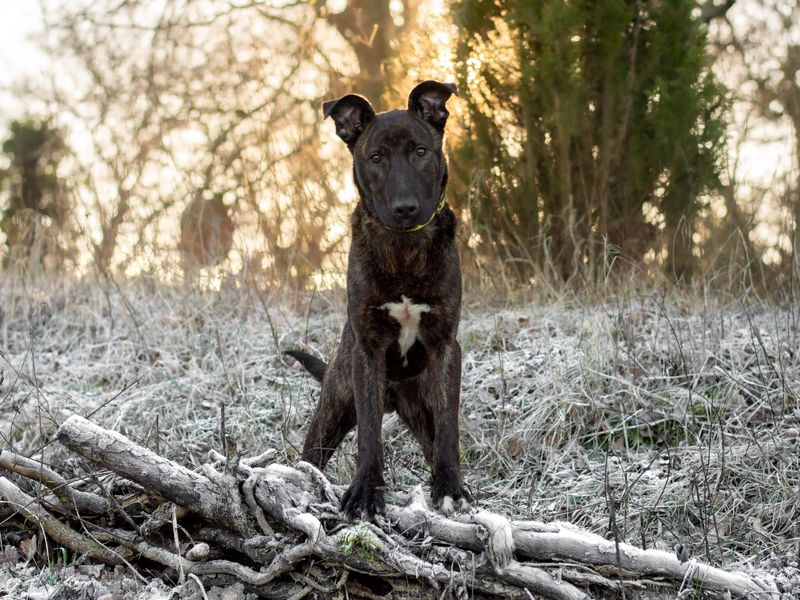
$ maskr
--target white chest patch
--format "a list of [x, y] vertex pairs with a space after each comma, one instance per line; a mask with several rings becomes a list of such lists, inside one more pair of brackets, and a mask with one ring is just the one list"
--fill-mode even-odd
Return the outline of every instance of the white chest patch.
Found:
[[389, 316], [399, 322], [401, 328], [398, 338], [398, 343], [404, 367], [408, 364], [406, 354], [417, 338], [418, 334], [421, 314], [432, 310], [428, 304], [415, 304], [407, 297], [403, 295], [400, 302], [388, 302], [380, 306], [381, 309], [388, 310]]

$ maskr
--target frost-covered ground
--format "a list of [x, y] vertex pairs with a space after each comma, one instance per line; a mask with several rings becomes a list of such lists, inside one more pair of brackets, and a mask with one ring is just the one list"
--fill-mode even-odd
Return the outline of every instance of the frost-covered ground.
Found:
[[[507, 514], [566, 520], [613, 538], [648, 547], [684, 547], [694, 555], [726, 568], [766, 569], [779, 575], [790, 597], [800, 597], [800, 313], [797, 306], [764, 305], [751, 299], [695, 299], [684, 296], [628, 295], [598, 303], [507, 304], [500, 309], [475, 298], [466, 300], [459, 334], [464, 351], [462, 393], [462, 445], [465, 481], [479, 505]], [[234, 280], [215, 292], [192, 286], [169, 287], [145, 280], [125, 284], [30, 282], [0, 276], [0, 445], [37, 457], [78, 478], [85, 465], [50, 441], [58, 422], [70, 413], [80, 413], [190, 466], [202, 462], [208, 450], [220, 447], [220, 415], [224, 406], [226, 429], [246, 456], [273, 447], [283, 461], [295, 461], [319, 386], [296, 365], [281, 358], [280, 350], [300, 347], [327, 358], [336, 346], [345, 309], [341, 293], [272, 293]], [[0, 507], [0, 595], [46, 597], [69, 584], [89, 597], [153, 597], [171, 594], [169, 582], [149, 584], [128, 576], [125, 591], [110, 570], [100, 579], [80, 572], [81, 566], [62, 567], [56, 552], [47, 557], [41, 534], [19, 528], [8, 507]], [[404, 490], [430, 477], [420, 452], [395, 415], [383, 420], [389, 485]], [[351, 434], [326, 470], [332, 479], [346, 484], [354, 468], [355, 448]]]

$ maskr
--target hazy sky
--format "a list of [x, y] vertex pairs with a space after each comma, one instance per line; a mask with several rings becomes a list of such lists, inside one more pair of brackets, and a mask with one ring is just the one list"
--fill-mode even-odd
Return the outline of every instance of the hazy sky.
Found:
[[[0, 106], [0, 114], [10, 109], [15, 115], [24, 108], [13, 101], [13, 96], [7, 92], [7, 87], [20, 77], [41, 71], [44, 60], [41, 54], [30, 40], [30, 36], [40, 32], [42, 28], [41, 8], [37, 0], [0, 0], [0, 87], [3, 91]], [[8, 119], [0, 118], [0, 122]]]

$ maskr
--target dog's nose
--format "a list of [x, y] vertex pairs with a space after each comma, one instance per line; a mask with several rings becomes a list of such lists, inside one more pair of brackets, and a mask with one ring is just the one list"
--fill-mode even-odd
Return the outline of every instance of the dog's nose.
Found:
[[416, 216], [419, 211], [418, 203], [411, 201], [400, 201], [393, 205], [393, 210], [396, 217], [402, 219], [407, 219]]

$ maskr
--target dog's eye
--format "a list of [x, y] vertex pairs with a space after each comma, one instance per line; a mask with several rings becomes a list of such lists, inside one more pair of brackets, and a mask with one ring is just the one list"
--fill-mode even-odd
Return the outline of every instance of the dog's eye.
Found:
[[425, 155], [427, 151], [427, 149], [423, 146], [419, 146], [416, 148], [416, 152], [417, 156], [421, 157]]
[[373, 153], [370, 157], [371, 161], [375, 163], [379, 163], [381, 160], [381, 155], [378, 153]]

